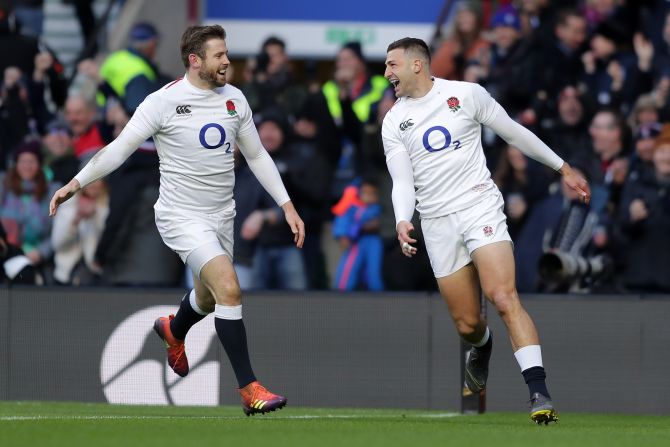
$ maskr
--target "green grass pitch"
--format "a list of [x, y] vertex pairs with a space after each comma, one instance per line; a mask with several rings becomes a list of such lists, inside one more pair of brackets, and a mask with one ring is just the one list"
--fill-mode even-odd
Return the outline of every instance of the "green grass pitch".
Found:
[[22, 402], [0, 402], [0, 447], [34, 446], [112, 446], [116, 447], [248, 446], [366, 446], [493, 446], [497, 447], [584, 446], [632, 446], [637, 447], [670, 446], [670, 416], [651, 416], [562, 413], [558, 424], [540, 427], [533, 424], [525, 413], [490, 413], [483, 415], [463, 416], [456, 413], [401, 410], [286, 408], [280, 411], [260, 416], [245, 417], [239, 407], [186, 407], [122, 406], [98, 404]]

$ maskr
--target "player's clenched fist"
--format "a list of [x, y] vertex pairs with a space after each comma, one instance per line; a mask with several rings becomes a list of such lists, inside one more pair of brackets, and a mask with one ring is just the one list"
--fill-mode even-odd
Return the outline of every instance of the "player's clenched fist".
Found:
[[52, 218], [56, 213], [58, 206], [69, 199], [81, 189], [79, 183], [76, 179], [72, 179], [69, 183], [58, 190], [56, 192], [53, 196], [50, 202], [49, 210], [49, 214]]
[[417, 242], [416, 239], [413, 239], [410, 234], [414, 229], [413, 225], [409, 222], [405, 221], [400, 221], [397, 225], [398, 238], [400, 245], [402, 251], [404, 255], [408, 257], [412, 257], [417, 251], [416, 247], [410, 245]]

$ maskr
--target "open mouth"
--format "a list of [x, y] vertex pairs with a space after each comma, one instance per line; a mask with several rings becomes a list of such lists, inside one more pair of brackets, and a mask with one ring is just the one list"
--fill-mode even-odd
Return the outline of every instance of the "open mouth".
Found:
[[399, 82], [399, 80], [394, 78], [393, 79], [389, 79], [389, 81], [393, 86], [395, 88], [398, 86]]
[[222, 70], [217, 71], [217, 75], [218, 74], [221, 76], [225, 76], [226, 74], [226, 69], [222, 69]]

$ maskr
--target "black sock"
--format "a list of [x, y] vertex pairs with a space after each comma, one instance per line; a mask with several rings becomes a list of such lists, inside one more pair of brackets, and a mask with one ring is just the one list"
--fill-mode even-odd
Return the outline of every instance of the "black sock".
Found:
[[548, 398], [552, 398], [551, 397], [548, 392], [545, 381], [546, 377], [545, 369], [541, 366], [537, 366], [526, 369], [522, 373], [525, 381], [529, 389], [529, 393], [531, 397], [536, 391]]
[[236, 376], [238, 383], [240, 389], [256, 380], [250, 362], [248, 351], [245, 327], [242, 319], [230, 320], [219, 318], [215, 318], [215, 328], [221, 342], [228, 356]]
[[492, 349], [492, 332], [489, 332], [489, 337], [486, 343], [480, 347], [475, 347], [475, 349], [476, 349], [483, 352], [490, 352]]
[[190, 303], [190, 292], [185, 295], [180, 304], [179, 309], [174, 318], [170, 323], [170, 329], [174, 337], [179, 340], [184, 340], [187, 333], [193, 325], [202, 320], [205, 316], [198, 313], [193, 309]]

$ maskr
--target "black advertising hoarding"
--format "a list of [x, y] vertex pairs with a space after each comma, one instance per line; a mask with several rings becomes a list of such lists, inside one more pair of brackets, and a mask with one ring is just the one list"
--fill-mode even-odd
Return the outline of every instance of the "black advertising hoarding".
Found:
[[[264, 384], [287, 395], [291, 406], [416, 408], [454, 411], [460, 407], [460, 342], [443, 302], [433, 294], [345, 294], [326, 293], [258, 293], [245, 295], [243, 312], [254, 370]], [[139, 404], [209, 405], [238, 404], [235, 378], [217, 338], [211, 315], [194, 327], [186, 339], [191, 372], [184, 378], [177, 377], [165, 364], [164, 347], [151, 329], [155, 318], [175, 311], [183, 292], [168, 290], [117, 289], [18, 288], [0, 291], [0, 400], [58, 400]], [[539, 328], [549, 388], [561, 411], [614, 411], [626, 413], [670, 413], [670, 399], [648, 399], [649, 394], [670, 396], [670, 356], [664, 355], [670, 334], [670, 297], [565, 297], [529, 296], [523, 302]], [[486, 401], [488, 411], [526, 411], [527, 392], [499, 317], [491, 307], [488, 318], [496, 340]]]

